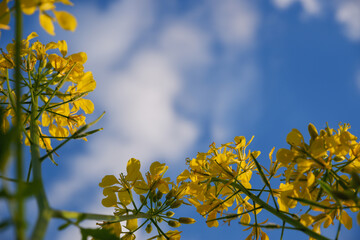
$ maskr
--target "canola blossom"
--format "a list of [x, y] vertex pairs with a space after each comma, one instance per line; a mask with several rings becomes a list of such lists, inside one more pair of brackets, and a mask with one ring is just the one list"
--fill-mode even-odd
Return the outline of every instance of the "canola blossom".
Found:
[[[11, 17], [15, 15], [15, 40], [0, 51], [0, 169], [2, 185], [1, 195], [13, 208], [9, 209], [11, 219], [2, 223], [3, 227], [14, 226], [17, 240], [26, 240], [25, 201], [30, 197], [36, 197], [38, 218], [31, 234], [30, 240], [43, 240], [50, 219], [59, 218], [65, 221], [60, 230], [71, 225], [79, 229], [83, 239], [95, 239], [132, 240], [136, 238], [136, 232], [142, 228], [152, 236], [148, 239], [167, 240], [177, 240], [181, 238], [181, 225], [195, 223], [195, 219], [187, 216], [177, 217], [176, 212], [186, 205], [194, 207], [210, 228], [239, 223], [249, 232], [241, 238], [248, 240], [269, 240], [267, 229], [281, 229], [281, 239], [286, 228], [304, 233], [311, 239], [328, 240], [321, 234], [320, 229], [337, 224], [336, 240], [339, 236], [341, 226], [350, 229], [354, 227], [351, 211], [356, 213], [357, 222], [360, 226], [360, 144], [358, 138], [350, 132], [350, 124], [343, 124], [336, 130], [327, 126], [319, 132], [311, 122], [308, 127], [309, 141], [296, 128], [287, 135], [286, 141], [291, 147], [279, 149], [273, 161], [274, 147], [269, 154], [269, 162], [260, 155], [260, 151], [248, 150], [253, 138], [248, 141], [242, 136], [235, 137], [233, 142], [220, 145], [210, 144], [208, 152], [199, 152], [196, 157], [186, 161], [187, 167], [174, 179], [165, 175], [169, 167], [157, 161], [152, 163], [144, 176], [140, 171], [141, 165], [139, 160], [133, 158], [128, 161], [125, 174], [104, 176], [99, 185], [103, 190], [102, 206], [115, 209], [113, 215], [92, 214], [53, 209], [47, 199], [41, 168], [43, 160], [48, 157], [55, 163], [52, 154], [71, 139], [83, 139], [100, 129], [83, 133], [92, 123], [86, 124], [86, 114], [94, 113], [94, 104], [86, 96], [96, 88], [96, 83], [91, 72], [86, 72], [84, 68], [88, 56], [83, 52], [68, 54], [67, 43], [63, 40], [44, 44], [33, 39], [39, 36], [34, 32], [21, 41], [21, 14], [38, 15], [40, 25], [50, 36], [55, 34], [55, 23], [65, 30], [74, 31], [77, 25], [75, 17], [68, 12], [56, 10], [57, 4], [74, 5], [70, 0], [0, 0], [0, 30], [10, 30]], [[27, 178], [23, 179], [23, 167], [22, 144], [31, 145], [26, 149], [31, 157]], [[15, 157], [16, 179], [8, 178], [7, 167]], [[81, 226], [82, 220], [96, 220], [98, 226], [95, 230]], [[15, 192], [8, 188], [7, 180], [16, 183]], [[40, 147], [48, 153], [40, 157]], [[172, 229], [168, 231], [163, 231], [163, 224]], [[53, 147], [54, 140], [62, 141], [58, 145]], [[264, 211], [272, 215], [268, 220]], [[259, 179], [264, 183], [259, 187]]]
[[[31, 43], [29, 42], [38, 35], [34, 32], [21, 42], [21, 68], [24, 74], [22, 82], [23, 94], [24, 95], [20, 96], [24, 112], [23, 117], [23, 130], [26, 136], [25, 143], [30, 145], [30, 133], [29, 129], [30, 119], [34, 99], [39, 98], [36, 120], [38, 121], [38, 129], [40, 138], [39, 145], [47, 150], [52, 150], [51, 137], [60, 140], [65, 139], [76, 132], [80, 127], [85, 125], [85, 114], [91, 114], [94, 110], [94, 105], [92, 101], [84, 98], [87, 94], [95, 89], [96, 83], [91, 72], [85, 72], [83, 64], [87, 61], [87, 54], [83, 52], [68, 55], [67, 50], [67, 44], [64, 40], [45, 44], [38, 41]], [[15, 113], [15, 94], [11, 87], [11, 81], [10, 74], [14, 67], [14, 43], [9, 43], [6, 48], [7, 51], [1, 50], [0, 61], [0, 103], [3, 108], [2, 113], [2, 126], [0, 126], [0, 130], [5, 133], [10, 127], [9, 118], [14, 119]]]
[[[176, 195], [176, 201], [194, 206], [199, 214], [205, 218], [208, 227], [219, 227], [219, 221], [230, 224], [233, 220], [247, 227], [245, 230], [251, 230], [249, 235], [245, 239], [267, 240], [269, 238], [265, 230], [269, 228], [278, 228], [283, 230], [290, 225], [308, 234], [310, 239], [328, 239], [320, 235], [320, 227], [326, 228], [338, 221], [348, 229], [352, 229], [352, 220], [347, 211], [357, 212], [357, 222], [360, 226], [360, 208], [359, 204], [360, 172], [360, 145], [357, 138], [349, 132], [350, 125], [346, 124], [340, 125], [337, 131], [328, 127], [318, 132], [313, 124], [309, 124], [310, 141], [306, 143], [304, 137], [297, 129], [293, 129], [288, 135], [286, 139], [291, 149], [279, 149], [276, 154], [276, 160], [273, 161], [274, 147], [269, 154], [270, 164], [269, 170], [261, 165], [258, 160], [261, 151], [246, 150], [253, 138], [247, 142], [245, 136], [235, 137], [234, 142], [223, 144], [218, 148], [213, 142], [207, 152], [197, 154], [196, 158], [187, 160], [188, 169], [184, 170], [177, 178], [175, 183], [168, 178], [164, 178], [163, 173], [168, 169], [165, 165], [158, 162], [152, 164], [145, 181], [140, 171], [140, 161], [135, 159], [130, 159], [127, 168], [127, 175], [121, 175], [119, 179], [112, 175], [105, 176], [100, 184], [104, 189], [103, 193], [106, 197], [101, 203], [106, 207], [115, 207], [115, 215], [134, 214], [138, 212], [134, 199], [138, 198], [142, 206], [149, 200], [154, 200], [149, 204], [159, 210], [155, 211], [149, 207], [149, 216], [141, 216], [146, 219], [144, 225], [155, 212], [158, 220], [165, 216], [162, 207], [166, 205], [171, 208], [168, 195], [172, 192], [171, 196]], [[283, 226], [273, 223], [269, 223], [269, 219], [262, 219], [262, 211], [269, 211], [283, 221]], [[126, 240], [128, 235], [133, 233], [134, 229], [127, 228], [129, 232], [122, 232], [119, 223], [113, 223], [112, 231]], [[263, 188], [253, 187], [250, 182], [253, 176], [260, 177], [264, 184]], [[270, 184], [272, 178], [280, 178], [281, 182], [277, 188]], [[174, 239], [159, 231], [158, 239]], [[167, 221], [171, 227], [179, 227], [178, 222]], [[300, 212], [293, 213], [289, 211], [297, 206], [301, 208]], [[164, 202], [159, 201], [163, 194], [167, 194]], [[133, 206], [131, 210], [126, 207], [132, 202]], [[151, 228], [151, 224], [146, 227], [147, 232]]]
[[163, 177], [169, 167], [156, 161], [151, 164], [150, 169], [145, 175], [145, 179], [140, 170], [140, 161], [133, 158], [127, 162], [127, 175], [121, 174], [118, 179], [113, 175], [106, 175], [98, 186], [104, 188], [103, 193], [105, 197], [102, 201], [102, 205], [106, 207], [115, 207], [114, 216], [137, 216], [146, 219], [139, 227], [138, 219], [132, 218], [126, 221], [126, 225], [122, 228], [119, 222], [110, 223], [106, 222], [98, 224], [104, 228], [110, 229], [113, 234], [122, 239], [135, 239], [134, 233], [142, 226], [146, 225], [146, 232], [150, 234], [155, 227], [157, 234], [149, 239], [168, 239], [175, 240], [180, 239], [180, 232], [177, 230], [171, 230], [164, 233], [159, 226], [161, 222], [165, 222], [171, 227], [176, 228], [184, 224], [190, 224], [195, 223], [194, 219], [185, 217], [175, 218], [174, 214], [171, 210], [178, 208], [184, 203], [182, 199], [184, 195], [184, 189], [178, 187], [174, 182], [170, 181], [170, 177]]
[[[41, 26], [47, 33], [51, 35], [55, 35], [55, 31], [54, 22], [57, 22], [63, 30], [75, 31], [77, 26], [77, 22], [75, 17], [69, 13], [65, 11], [57, 11], [55, 6], [59, 3], [72, 6], [74, 4], [68, 0], [21, 0], [20, 6], [23, 13], [27, 15], [31, 15], [38, 11], [39, 13], [39, 22]], [[8, 30], [10, 29], [9, 22], [10, 24], [11, 13], [13, 10], [13, 6], [8, 6], [14, 1], [8, 0], [3, 0], [0, 4], [0, 29]]]

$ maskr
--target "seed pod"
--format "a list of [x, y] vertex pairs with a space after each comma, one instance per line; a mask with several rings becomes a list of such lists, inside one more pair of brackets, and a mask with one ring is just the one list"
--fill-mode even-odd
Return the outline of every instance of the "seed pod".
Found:
[[167, 217], [171, 217], [174, 216], [175, 213], [171, 211], [168, 211], [166, 214]]
[[180, 217], [179, 220], [180, 223], [185, 224], [192, 224], [196, 222], [196, 220], [192, 218], [182, 217]]
[[168, 220], [168, 225], [172, 227], [176, 228], [182, 225], [177, 221], [170, 220], [169, 222]]
[[183, 202], [182, 200], [177, 200], [173, 203], [172, 203], [170, 207], [173, 208], [177, 208], [181, 206]]
[[145, 230], [147, 233], [151, 233], [152, 229], [152, 225], [150, 224], [148, 224], [145, 229]]
[[162, 202], [160, 201], [158, 201], [157, 204], [158, 207], [161, 207], [162, 206]]

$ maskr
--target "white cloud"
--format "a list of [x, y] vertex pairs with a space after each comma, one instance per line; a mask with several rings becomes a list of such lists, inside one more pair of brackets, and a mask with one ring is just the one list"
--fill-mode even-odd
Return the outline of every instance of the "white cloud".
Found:
[[78, 22], [78, 28], [74, 35], [77, 39], [73, 42], [79, 43], [79, 48], [86, 51], [90, 59], [96, 59], [96, 61], [89, 61], [88, 65], [90, 69], [105, 67], [111, 65], [120, 60], [141, 36], [153, 24], [154, 16], [153, 4], [148, 1], [135, 0], [131, 1], [115, 1], [110, 4], [107, 9], [103, 10], [99, 9], [95, 4], [82, 4], [75, 12]]
[[225, 1], [211, 1], [214, 25], [216, 33], [216, 37], [220, 39], [224, 45], [230, 45], [231, 47], [238, 46], [248, 47], [252, 45], [256, 39], [256, 35], [257, 29], [259, 22], [259, 17], [253, 5], [248, 1], [227, 0]]
[[335, 17], [336, 21], [340, 23], [344, 28], [344, 32], [347, 37], [351, 40], [356, 41], [360, 40], [360, 0], [333, 0], [329, 1], [315, 0], [272, 0], [273, 4], [280, 9], [286, 9], [293, 5], [297, 3], [301, 4], [305, 14], [309, 16], [315, 16], [319, 15], [322, 11], [325, 5], [335, 13]]
[[295, 3], [299, 3], [302, 7], [304, 11], [307, 15], [317, 15], [321, 12], [322, 8], [322, 7], [319, 0], [273, 0], [273, 2], [275, 5], [277, 7], [281, 9], [285, 9], [289, 7], [293, 4]]
[[175, 66], [182, 68], [194, 68], [201, 66], [206, 65], [213, 60], [209, 49], [210, 45], [210, 40], [209, 36], [200, 29], [189, 22], [179, 21], [166, 25], [159, 38], [159, 50], [163, 52]]
[[345, 33], [348, 38], [352, 40], [360, 40], [360, 1], [354, 0], [349, 0], [345, 1], [339, 1], [337, 6], [336, 13], [336, 19], [339, 23], [343, 25], [345, 29]]
[[[210, 17], [215, 24], [203, 29], [199, 19], [175, 17], [167, 17], [165, 24], [157, 25], [156, 12], [159, 5], [151, 4], [146, 1], [115, 1], [105, 10], [101, 10], [90, 4], [79, 6], [79, 28], [71, 40], [73, 51], [84, 51], [88, 53], [87, 69], [93, 71], [97, 84], [97, 88], [90, 98], [94, 100], [98, 109], [102, 109], [107, 112], [103, 120], [97, 125], [106, 129], [96, 136], [89, 138], [89, 142], [85, 143], [87, 151], [73, 157], [65, 164], [69, 172], [52, 185], [49, 200], [55, 208], [67, 208], [81, 204], [81, 209], [70, 209], [84, 211], [100, 211], [101, 190], [97, 185], [104, 174], [118, 174], [125, 171], [127, 160], [132, 157], [140, 159], [144, 167], [153, 161], [166, 159], [167, 161], [182, 160], [186, 157], [185, 152], [194, 146], [201, 130], [199, 123], [184, 115], [175, 107], [179, 96], [185, 96], [195, 86], [193, 82], [199, 81], [207, 86], [207, 79], [184, 79], [189, 72], [215, 70], [208, 68], [215, 66], [216, 71], [222, 71], [223, 66], [236, 64], [227, 58], [225, 63], [219, 58], [211, 47], [213, 43], [221, 44], [225, 52], [236, 56], [246, 49], [247, 55], [254, 45], [259, 21], [259, 17], [255, 8], [250, 2], [229, 0], [219, 3], [213, 2], [203, 7], [208, 11], [210, 6], [210, 13], [204, 13], [200, 18]], [[206, 93], [200, 85], [195, 91], [194, 101], [203, 102], [218, 102], [209, 113], [202, 108], [196, 109], [203, 118], [212, 118], [214, 113], [227, 116], [232, 114], [232, 106], [237, 106], [247, 100], [245, 92], [252, 92], [257, 82], [254, 77], [246, 74], [247, 70], [238, 70], [228, 73], [228, 83], [240, 74], [243, 78], [234, 85], [228, 84], [222, 85], [223, 79], [218, 79], [218, 84]], [[213, 128], [222, 128], [224, 132], [230, 132], [232, 125], [227, 125], [227, 118], [217, 117], [213, 119]], [[78, 234], [76, 230], [63, 233], [62, 239], [66, 239], [73, 234]], [[96, 193], [91, 197], [87, 194], [89, 189]], [[235, 95], [235, 102], [230, 99]], [[191, 101], [187, 107], [192, 107]]]

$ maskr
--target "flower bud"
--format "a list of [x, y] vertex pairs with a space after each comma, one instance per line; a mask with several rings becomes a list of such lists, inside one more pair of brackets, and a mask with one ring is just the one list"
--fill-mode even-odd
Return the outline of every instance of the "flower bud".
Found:
[[45, 68], [47, 65], [47, 61], [48, 60], [44, 59], [41, 61], [41, 63], [39, 67], [41, 69]]
[[168, 200], [174, 197], [176, 192], [174, 189], [171, 189], [167, 195], [166, 196], [167, 201]]
[[172, 208], [177, 208], [181, 206], [183, 202], [182, 200], [177, 200], [169, 206]]
[[152, 229], [152, 225], [150, 224], [148, 224], [145, 229], [145, 230], [147, 233], [151, 233]]
[[179, 220], [180, 223], [185, 224], [192, 224], [196, 222], [196, 220], [192, 218], [182, 217], [180, 217]]
[[176, 228], [182, 225], [177, 221], [170, 220], [169, 222], [168, 220], [168, 225], [172, 227]]
[[163, 194], [161, 191], [158, 191], [156, 195], [157, 200], [160, 200], [162, 198]]
[[140, 201], [142, 204], [146, 204], [146, 197], [142, 195], [140, 195]]
[[318, 132], [315, 126], [311, 123], [308, 125], [308, 130], [312, 140], [313, 140], [318, 136]]
[[166, 214], [167, 217], [171, 217], [174, 216], [175, 213], [171, 211], [168, 211]]

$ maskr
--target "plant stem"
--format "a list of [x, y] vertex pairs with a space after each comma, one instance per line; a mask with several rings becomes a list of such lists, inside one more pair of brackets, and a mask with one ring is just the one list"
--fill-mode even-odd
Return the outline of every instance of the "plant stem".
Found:
[[40, 159], [39, 138], [39, 132], [38, 125], [36, 119], [38, 111], [38, 96], [34, 96], [32, 100], [32, 104], [30, 124], [30, 136], [31, 140], [30, 142], [31, 156], [31, 160], [33, 168], [33, 181], [35, 186], [37, 186], [36, 197], [39, 212], [37, 221], [31, 237], [31, 239], [36, 240], [40, 240], [44, 237], [49, 221], [51, 218], [51, 210], [49, 206], [42, 179], [41, 163]]
[[[239, 182], [234, 182], [230, 184], [235, 188], [239, 189], [256, 203], [260, 205], [260, 206], [279, 218], [295, 227], [296, 228], [311, 237], [322, 240], [329, 240], [329, 239], [315, 232], [301, 224], [298, 220], [294, 219], [283, 213], [277, 210], [252, 193], [247, 189]], [[227, 183], [227, 181], [222, 179], [214, 178], [211, 180], [217, 182]]]
[[25, 231], [26, 227], [24, 218], [25, 212], [25, 208], [23, 192], [24, 188], [23, 177], [23, 159], [22, 152], [21, 131], [22, 127], [21, 106], [21, 71], [20, 67], [21, 63], [21, 58], [20, 54], [21, 50], [22, 32], [22, 16], [20, 4], [20, 0], [16, 0], [15, 3], [15, 77], [14, 75], [15, 83], [16, 107], [15, 111], [16, 119], [15, 127], [16, 131], [16, 136], [15, 140], [16, 148], [16, 174], [18, 181], [17, 198], [16, 221], [16, 231], [17, 239], [21, 240], [25, 239]]
[[84, 213], [71, 211], [61, 210], [52, 210], [52, 217], [54, 218], [69, 219], [75, 219], [79, 220], [80, 219], [104, 221], [124, 221], [134, 219], [143, 218], [147, 218], [151, 217], [148, 214], [139, 212], [139, 213], [132, 215], [117, 216], [111, 215], [96, 214], [90, 213]]

